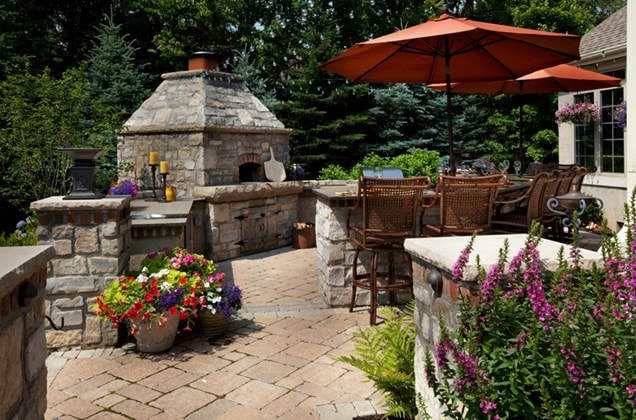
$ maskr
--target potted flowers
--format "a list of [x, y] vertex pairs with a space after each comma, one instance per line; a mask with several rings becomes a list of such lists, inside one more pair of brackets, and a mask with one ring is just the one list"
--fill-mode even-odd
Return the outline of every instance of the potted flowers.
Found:
[[492, 162], [485, 158], [482, 158], [475, 160], [473, 164], [474, 169], [476, 170], [478, 174], [483, 176], [492, 174], [495, 170], [495, 166]]
[[224, 332], [229, 324], [229, 319], [241, 306], [241, 290], [226, 280], [225, 273], [215, 273], [216, 268], [213, 262], [206, 259], [200, 254], [194, 254], [185, 249], [177, 247], [173, 248], [165, 247], [161, 251], [149, 254], [140, 264], [150, 270], [172, 269], [181, 271], [200, 280], [200, 284], [195, 282], [196, 287], [192, 291], [197, 300], [196, 315], [199, 319], [202, 333], [207, 336], [216, 336]]
[[583, 102], [579, 103], [569, 103], [564, 105], [555, 112], [556, 124], [566, 123], [581, 124], [589, 124], [599, 119], [600, 115], [600, 109], [599, 105], [587, 102]]
[[200, 277], [190, 276], [186, 273], [178, 270], [163, 268], [154, 272], [145, 267], [138, 276], [123, 276], [112, 282], [104, 292], [98, 296], [94, 309], [99, 317], [112, 322], [114, 329], [123, 322], [127, 326], [131, 335], [136, 336], [138, 349], [142, 352], [154, 353], [168, 350], [173, 344], [175, 339], [179, 321], [189, 319], [198, 306], [198, 295], [202, 285]]

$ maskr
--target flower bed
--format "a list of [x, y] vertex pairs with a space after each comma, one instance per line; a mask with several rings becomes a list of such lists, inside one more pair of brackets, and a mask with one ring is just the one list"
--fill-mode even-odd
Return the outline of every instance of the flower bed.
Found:
[[[427, 383], [444, 407], [446, 415], [453, 418], [633, 418], [636, 413], [636, 397], [634, 352], [636, 331], [633, 321], [636, 309], [636, 228], [632, 228], [625, 254], [614, 238], [604, 241], [604, 267], [583, 270], [578, 249], [574, 247], [570, 256], [560, 255], [560, 267], [551, 275], [543, 270], [537, 246], [541, 236], [535, 226], [524, 248], [508, 261], [507, 247], [500, 251], [499, 262], [486, 271], [481, 269], [479, 297], [474, 302], [462, 301], [457, 330], [450, 332], [440, 317], [440, 338], [433, 355], [427, 351], [425, 358]], [[460, 280], [471, 249], [472, 241], [453, 267], [453, 276]], [[634, 218], [631, 212], [625, 223], [632, 223]]]

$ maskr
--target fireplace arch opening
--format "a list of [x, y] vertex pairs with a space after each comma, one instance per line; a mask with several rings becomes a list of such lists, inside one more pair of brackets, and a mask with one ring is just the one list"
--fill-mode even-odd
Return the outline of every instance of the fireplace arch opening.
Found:
[[260, 164], [253, 162], [247, 162], [239, 165], [239, 182], [255, 182], [262, 181], [261, 172], [262, 168]]

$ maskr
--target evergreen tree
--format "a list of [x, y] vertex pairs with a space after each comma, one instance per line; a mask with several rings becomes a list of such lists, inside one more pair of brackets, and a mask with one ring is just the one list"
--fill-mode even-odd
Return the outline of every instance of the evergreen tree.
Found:
[[150, 75], [146, 74], [135, 63], [135, 55], [136, 49], [131, 41], [127, 40], [125, 35], [120, 34], [121, 26], [114, 24], [112, 16], [106, 16], [106, 22], [100, 25], [98, 34], [89, 55], [89, 60], [87, 70], [87, 78], [89, 82], [89, 93], [108, 105], [114, 106], [122, 110], [126, 115], [130, 115], [150, 94], [150, 90], [146, 87], [151, 79]]
[[235, 53], [235, 62], [233, 72], [242, 76], [251, 92], [266, 106], [271, 110], [278, 102], [273, 93], [267, 86], [264, 78], [260, 76], [258, 69], [250, 57], [250, 54], [246, 48]]

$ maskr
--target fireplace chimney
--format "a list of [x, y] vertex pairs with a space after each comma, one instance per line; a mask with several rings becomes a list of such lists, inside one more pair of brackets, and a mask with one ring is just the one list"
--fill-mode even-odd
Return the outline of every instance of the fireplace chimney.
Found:
[[219, 61], [218, 57], [215, 53], [211, 52], [201, 51], [193, 53], [189, 60], [188, 65], [188, 70], [218, 70]]

